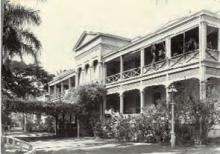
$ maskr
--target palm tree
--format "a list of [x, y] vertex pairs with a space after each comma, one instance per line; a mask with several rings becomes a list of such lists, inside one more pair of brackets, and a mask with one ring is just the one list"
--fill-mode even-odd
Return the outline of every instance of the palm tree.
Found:
[[31, 55], [34, 59], [37, 64], [38, 61], [38, 55], [41, 48], [41, 44], [40, 42], [32, 32], [28, 29], [28, 25], [39, 25], [41, 22], [40, 15], [39, 17], [38, 11], [19, 5], [15, 5], [11, 4], [7, 1], [4, 6], [4, 10], [3, 29], [3, 43], [2, 60], [3, 66], [6, 62], [10, 62], [15, 56], [19, 56], [22, 61], [23, 61], [23, 56], [26, 55]]

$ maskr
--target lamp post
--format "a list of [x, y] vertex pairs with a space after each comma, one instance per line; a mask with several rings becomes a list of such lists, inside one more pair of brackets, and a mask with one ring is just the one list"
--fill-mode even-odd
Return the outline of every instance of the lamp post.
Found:
[[175, 124], [174, 109], [174, 101], [173, 96], [174, 92], [178, 92], [177, 91], [172, 83], [169, 88], [169, 92], [171, 95], [171, 104], [170, 102], [171, 106], [171, 115], [172, 113], [171, 118], [171, 134], [170, 132], [171, 136], [171, 140], [170, 138], [171, 146], [173, 149], [175, 146], [175, 137], [176, 139], [175, 134], [174, 128]]

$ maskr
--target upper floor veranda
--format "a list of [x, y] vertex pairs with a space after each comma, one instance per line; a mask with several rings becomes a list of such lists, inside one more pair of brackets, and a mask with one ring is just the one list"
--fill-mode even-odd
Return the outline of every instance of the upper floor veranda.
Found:
[[[183, 72], [182, 79], [186, 79], [192, 76], [183, 73], [189, 70], [195, 71], [193, 75], [200, 79], [204, 79], [208, 71], [204, 71], [203, 67], [209, 68], [217, 72], [220, 72], [220, 33], [220, 18], [214, 13], [207, 11], [201, 11], [190, 16], [174, 20], [163, 26], [158, 30], [150, 34], [133, 41], [129, 41], [129, 39], [122, 38], [114, 36], [108, 36], [101, 34], [92, 36], [84, 43], [78, 42], [77, 52], [75, 59], [77, 65], [74, 72], [71, 76], [71, 81], [65, 77], [59, 79], [50, 83], [50, 96], [56, 92], [56, 95], [71, 87], [89, 83], [92, 82], [100, 82], [106, 85], [107, 89], [120, 85], [147, 80], [151, 82], [156, 82], [155, 78], [162, 76], [169, 76], [169, 74], [176, 74], [179, 72]], [[85, 34], [80, 37], [81, 42], [83, 37], [86, 41]], [[67, 84], [73, 81], [74, 79], [74, 84]], [[115, 46], [116, 42], [121, 42], [116, 45]], [[219, 77], [220, 73], [216, 73]], [[169, 77], [165, 79], [169, 81]], [[174, 78], [179, 79], [174, 76]]]
[[[214, 14], [206, 11], [202, 11], [191, 16], [182, 18], [174, 21], [164, 26], [157, 31], [123, 47], [119, 50], [111, 53], [103, 58], [105, 66], [105, 76], [104, 81], [107, 86], [108, 87], [112, 85], [146, 77], [147, 78], [163, 75], [169, 73], [173, 73], [192, 68], [198, 68], [203, 65], [219, 68], [220, 57], [219, 53], [220, 49], [220, 36], [219, 32], [220, 24], [220, 19]], [[199, 73], [198, 76], [202, 76]]]

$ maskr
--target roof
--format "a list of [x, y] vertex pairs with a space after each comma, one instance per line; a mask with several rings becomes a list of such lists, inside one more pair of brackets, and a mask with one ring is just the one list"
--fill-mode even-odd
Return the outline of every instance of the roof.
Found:
[[51, 84], [64, 78], [67, 76], [71, 75], [72, 73], [74, 75], [75, 74], [75, 70], [69, 69], [71, 70], [67, 70], [61, 73], [57, 76], [53, 78], [53, 80], [48, 83]]
[[74, 50], [76, 51], [80, 49], [93, 41], [98, 38], [102, 36], [108, 37], [116, 39], [118, 39], [129, 42], [131, 41], [131, 39], [116, 35], [106, 33], [98, 32], [88, 31], [84, 31], [81, 35], [79, 39], [75, 45], [73, 49]]
[[[142, 37], [141, 38], [131, 42], [131, 43], [128, 44], [122, 47], [118, 50], [116, 51], [121, 51], [130, 47], [134, 45], [142, 42], [154, 36], [167, 30], [172, 28], [172, 27], [185, 22], [191, 19], [198, 17], [202, 15], [206, 15], [218, 18], [220, 17], [216, 14], [218, 13], [214, 13], [207, 10], [202, 10], [200, 11], [188, 16], [186, 16], [172, 20], [168, 22], [152, 33], [150, 33]], [[114, 54], [114, 52], [113, 52], [108, 55]]]

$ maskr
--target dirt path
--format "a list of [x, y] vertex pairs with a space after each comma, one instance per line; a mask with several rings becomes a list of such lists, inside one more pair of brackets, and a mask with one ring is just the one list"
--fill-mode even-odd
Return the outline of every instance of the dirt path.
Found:
[[163, 146], [158, 144], [140, 143], [119, 143], [113, 140], [107, 140], [90, 138], [86, 138], [74, 139], [70, 138], [68, 139], [58, 139], [42, 140], [31, 142], [30, 143], [36, 148], [37, 152], [37, 154], [220, 154], [220, 145], [215, 145], [199, 147], [178, 147], [174, 149], [171, 149], [169, 145]]

